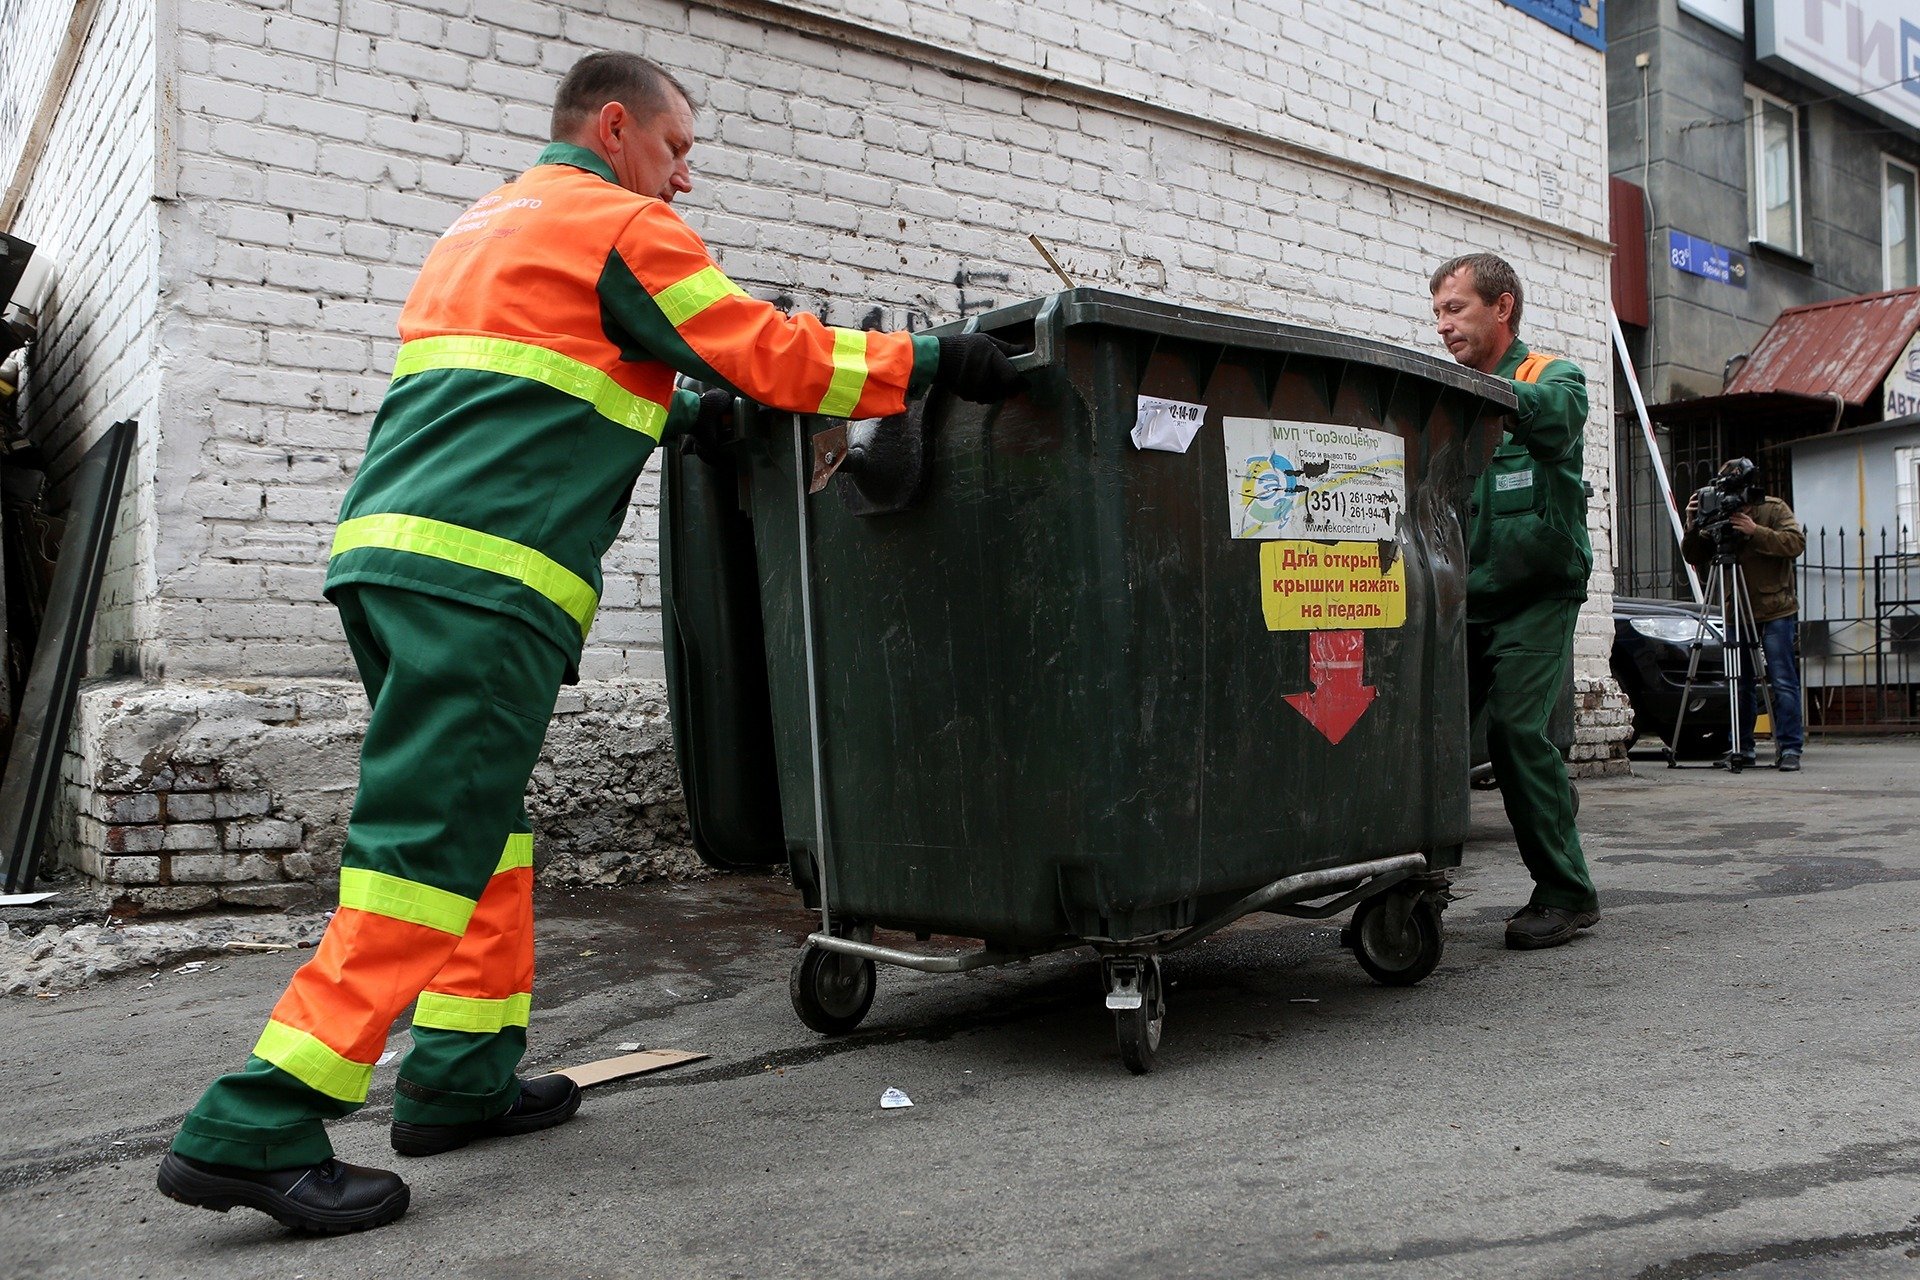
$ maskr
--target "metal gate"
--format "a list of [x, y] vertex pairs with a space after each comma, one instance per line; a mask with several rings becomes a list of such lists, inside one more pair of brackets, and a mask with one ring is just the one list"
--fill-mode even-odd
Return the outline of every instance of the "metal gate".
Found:
[[1913, 545], [1911, 531], [1824, 529], [1809, 531], [1806, 551], [1798, 563], [1802, 681], [1808, 729], [1920, 726], [1920, 552], [1900, 550]]

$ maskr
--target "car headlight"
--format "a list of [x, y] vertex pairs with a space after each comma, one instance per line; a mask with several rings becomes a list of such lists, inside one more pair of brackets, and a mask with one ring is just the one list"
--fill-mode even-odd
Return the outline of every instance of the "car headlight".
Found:
[[[1701, 634], [1701, 625], [1698, 619], [1673, 616], [1652, 616], [1629, 618], [1629, 624], [1635, 632], [1645, 637], [1677, 645], [1689, 645]], [[1718, 643], [1721, 638], [1717, 622], [1709, 618], [1706, 625], [1704, 638]]]

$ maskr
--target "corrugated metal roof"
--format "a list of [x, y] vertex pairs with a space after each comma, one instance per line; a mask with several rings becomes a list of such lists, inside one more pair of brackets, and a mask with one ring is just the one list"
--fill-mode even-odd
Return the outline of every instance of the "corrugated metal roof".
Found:
[[1860, 406], [1877, 396], [1888, 371], [1920, 326], [1920, 288], [1910, 288], [1790, 308], [1780, 314], [1727, 387], [1724, 394], [1783, 393], [1811, 396], [1838, 395], [1850, 405]]

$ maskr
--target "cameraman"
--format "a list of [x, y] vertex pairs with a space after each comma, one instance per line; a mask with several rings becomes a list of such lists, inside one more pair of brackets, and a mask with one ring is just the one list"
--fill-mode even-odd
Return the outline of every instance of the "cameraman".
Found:
[[[1724, 520], [1724, 530], [1715, 521], [1703, 526], [1699, 514], [1701, 496], [1698, 491], [1689, 499], [1682, 556], [1701, 567], [1712, 561], [1721, 542], [1729, 539], [1737, 548], [1737, 560], [1750, 597], [1752, 621], [1765, 655], [1772, 700], [1772, 726], [1776, 748], [1775, 767], [1782, 771], [1798, 771], [1804, 742], [1796, 651], [1797, 605], [1793, 563], [1805, 549], [1805, 531], [1788, 504], [1758, 487], [1756, 465], [1748, 458], [1734, 458], [1723, 465], [1710, 486], [1744, 500]], [[1738, 699], [1743, 767], [1755, 764], [1753, 733], [1756, 711], [1752, 663], [1744, 665]]]

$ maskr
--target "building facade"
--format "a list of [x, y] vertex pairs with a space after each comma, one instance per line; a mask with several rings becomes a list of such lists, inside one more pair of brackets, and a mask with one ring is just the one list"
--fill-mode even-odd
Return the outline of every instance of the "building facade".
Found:
[[[1616, 0], [1607, 7], [1610, 165], [1644, 207], [1647, 323], [1626, 326], [1627, 343], [1659, 428], [1660, 447], [1681, 501], [1728, 455], [1751, 454], [1773, 492], [1792, 494], [1789, 443], [1808, 434], [1880, 420], [1880, 395], [1835, 396], [1823, 381], [1802, 379], [1808, 402], [1746, 398], [1772, 388], [1738, 380], [1749, 355], [1784, 310], [1920, 285], [1920, 29], [1911, 5], [1889, 0]], [[1618, 425], [1619, 578], [1624, 593], [1685, 595], [1687, 590], [1639, 425], [1626, 417]], [[1848, 333], [1845, 343], [1880, 350], [1872, 335]]]
[[[11, 230], [52, 250], [63, 265], [25, 388], [29, 428], [67, 465], [114, 418], [139, 418], [142, 432], [69, 759], [61, 852], [136, 908], [288, 900], [338, 854], [363, 707], [345, 645], [320, 590], [334, 517], [392, 367], [397, 309], [435, 236], [472, 200], [536, 157], [559, 76], [585, 51], [628, 48], [674, 69], [697, 98], [696, 190], [676, 206], [748, 291], [847, 326], [922, 327], [1057, 288], [1026, 238], [1036, 233], [1080, 282], [1393, 341], [1435, 353], [1425, 281], [1434, 264], [1461, 251], [1495, 250], [1515, 261], [1528, 285], [1528, 339], [1589, 369], [1596, 393], [1587, 471], [1598, 494], [1611, 496], [1606, 310], [1606, 163], [1603, 55], [1526, 7], [1490, 0], [1392, 14], [1359, 0], [1172, 7], [1148, 0], [891, 4], [860, 0], [94, 0], [90, 19], [54, 0], [15, 0], [32, 38], [0, 48], [0, 156], [17, 156]], [[638, 488], [576, 686], [564, 692], [530, 804], [544, 852], [583, 875], [616, 878], [656, 865], [680, 832], [663, 691], [653, 475]], [[1591, 516], [1600, 569], [1578, 642], [1583, 758], [1615, 756], [1625, 717], [1606, 673], [1612, 502], [1600, 499]], [[1462, 94], [1459, 67], [1485, 80]]]

